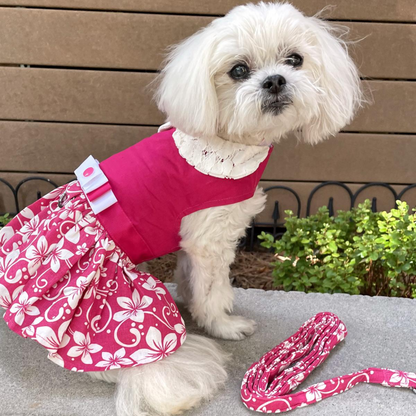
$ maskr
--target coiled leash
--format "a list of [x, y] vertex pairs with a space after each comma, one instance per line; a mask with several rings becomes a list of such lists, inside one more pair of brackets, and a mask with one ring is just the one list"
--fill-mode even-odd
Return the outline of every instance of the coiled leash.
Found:
[[253, 363], [246, 373], [244, 377], [241, 389], [241, 397], [245, 406], [251, 410], [266, 413], [277, 413], [289, 411], [299, 407], [303, 407], [348, 390], [360, 383], [373, 383], [391, 387], [399, 387], [412, 388], [416, 394], [416, 374], [377, 368], [370, 368], [315, 384], [294, 394], [289, 393], [295, 389], [308, 377], [310, 373], [326, 359], [333, 348], [347, 336], [346, 326], [336, 315], [326, 312], [322, 312], [309, 319], [296, 333], [267, 353], [257, 362]]

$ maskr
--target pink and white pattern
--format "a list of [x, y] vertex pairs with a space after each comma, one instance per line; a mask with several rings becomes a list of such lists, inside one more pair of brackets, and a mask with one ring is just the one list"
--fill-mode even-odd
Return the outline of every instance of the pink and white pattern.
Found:
[[296, 333], [267, 353], [257, 362], [253, 364], [245, 374], [241, 388], [241, 397], [244, 405], [249, 409], [264, 413], [279, 413], [288, 411], [315, 403], [348, 390], [360, 383], [373, 383], [391, 387], [403, 387], [416, 389], [416, 374], [377, 368], [370, 368], [347, 375], [338, 377], [313, 385], [294, 394], [290, 394], [309, 374], [327, 358], [330, 352], [347, 334], [346, 328], [336, 315], [326, 312], [317, 314], [305, 323]]
[[[186, 333], [183, 320], [172, 298], [162, 283], [150, 274], [137, 271], [128, 257], [115, 243], [94, 215], [79, 183], [75, 181], [53, 191], [22, 211], [5, 227], [0, 230], [0, 306], [6, 309], [4, 318], [12, 330], [22, 336], [34, 339], [48, 350], [50, 359], [61, 366], [76, 371], [103, 371], [117, 368], [137, 366], [159, 360], [175, 352], [185, 340]], [[62, 196], [63, 206], [58, 203]]]

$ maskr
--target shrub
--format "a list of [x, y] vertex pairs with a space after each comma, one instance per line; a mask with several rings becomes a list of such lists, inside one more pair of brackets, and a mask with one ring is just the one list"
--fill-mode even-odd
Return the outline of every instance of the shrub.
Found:
[[363, 294], [373, 296], [381, 295], [385, 296], [416, 297], [416, 214], [409, 214], [409, 207], [405, 202], [397, 201], [397, 208], [387, 212], [372, 213], [370, 200], [368, 200], [349, 211], [338, 211], [337, 217], [330, 217], [326, 207], [320, 208], [317, 214], [306, 218], [296, 218], [291, 211], [286, 211], [286, 231], [280, 240], [275, 241], [273, 236], [263, 232], [259, 237], [262, 241], [262, 246], [274, 249], [277, 261], [273, 263], [273, 273], [275, 286], [282, 286], [285, 291], [293, 290], [309, 292]]
[[9, 214], [7, 213], [3, 215], [0, 215], [0, 228], [6, 225], [11, 219]]

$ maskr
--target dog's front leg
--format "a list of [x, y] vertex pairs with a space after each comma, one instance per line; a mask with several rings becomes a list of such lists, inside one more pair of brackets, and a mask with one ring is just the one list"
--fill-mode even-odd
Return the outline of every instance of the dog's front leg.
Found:
[[218, 338], [240, 340], [253, 333], [256, 326], [255, 321], [239, 316], [229, 315], [233, 308], [234, 295], [229, 278], [229, 267], [234, 258], [234, 250], [224, 250], [220, 257], [216, 251], [208, 247], [188, 246], [178, 260], [178, 270], [182, 269], [187, 274], [183, 274], [184, 279], [179, 285], [181, 296], [191, 296], [187, 299], [189, 309], [194, 320], [210, 334]]
[[233, 308], [233, 291], [229, 278], [230, 264], [234, 261], [237, 242], [245, 233], [246, 227], [250, 224], [251, 218], [263, 209], [265, 202], [265, 196], [260, 188], [252, 198], [241, 203], [207, 209], [191, 214], [183, 219], [181, 227], [181, 245], [183, 250], [178, 257], [178, 264], [175, 274], [179, 293], [187, 303], [193, 317], [199, 325], [212, 335], [224, 339], [241, 339], [253, 333], [256, 325], [254, 321], [240, 316], [229, 315]]

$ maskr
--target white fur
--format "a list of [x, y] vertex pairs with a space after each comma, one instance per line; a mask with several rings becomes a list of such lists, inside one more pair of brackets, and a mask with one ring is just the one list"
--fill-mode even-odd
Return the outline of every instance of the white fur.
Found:
[[235, 251], [238, 240], [243, 236], [253, 217], [264, 209], [266, 198], [262, 190], [258, 189], [251, 199], [235, 204], [202, 210], [185, 217], [182, 221], [180, 234], [182, 239], [181, 246], [183, 250], [178, 257], [178, 265], [175, 275], [179, 293], [188, 304], [193, 317], [199, 325], [212, 335], [220, 338], [239, 340], [253, 333], [255, 329], [255, 322], [242, 317], [230, 316], [233, 306], [233, 291], [229, 281], [229, 268], [235, 257]]
[[[174, 48], [169, 55], [165, 66], [156, 82], [158, 90], [156, 96], [159, 108], [167, 114], [168, 121], [187, 134], [206, 137], [217, 135], [231, 140], [248, 144], [277, 141], [291, 131], [302, 131], [302, 136], [307, 142], [314, 143], [336, 133], [349, 122], [360, 103], [361, 96], [357, 69], [348, 55], [345, 42], [335, 36], [342, 31], [317, 18], [306, 17], [289, 4], [260, 3], [236, 7], [224, 17], [215, 20], [208, 26]], [[261, 84], [268, 75], [280, 74], [286, 78], [288, 88], [292, 94], [293, 104], [285, 109], [278, 117], [261, 112]], [[227, 74], [238, 61], [245, 61], [253, 71], [251, 79], [237, 84]], [[304, 56], [304, 64], [299, 70], [284, 64], [285, 58], [292, 52], [297, 52]]]
[[[297, 132], [306, 142], [315, 143], [335, 134], [351, 120], [361, 100], [360, 82], [356, 68], [348, 55], [345, 42], [336, 36], [336, 31], [331, 25], [316, 18], [306, 17], [289, 4], [260, 3], [240, 6], [172, 49], [165, 66], [155, 83], [157, 87], [156, 99], [160, 108], [175, 127], [190, 135], [207, 139], [214, 136], [246, 144], [273, 143], [291, 132]], [[259, 188], [252, 198], [241, 203], [202, 210], [183, 218], [180, 231], [182, 251], [179, 255], [177, 269], [175, 273], [179, 291], [197, 323], [213, 336], [226, 339], [239, 340], [255, 331], [255, 322], [246, 318], [230, 315], [233, 307], [233, 293], [229, 280], [229, 268], [234, 259], [238, 239], [243, 235], [253, 216], [262, 211], [266, 198]], [[189, 335], [185, 343], [177, 352], [161, 361], [136, 368], [94, 374], [96, 378], [118, 383], [117, 410], [119, 416], [143, 416], [147, 410], [152, 413], [174, 414], [198, 404], [202, 399], [210, 398], [227, 377], [224, 368], [225, 356], [213, 341]], [[266, 77], [277, 74], [284, 76], [291, 103], [278, 116], [262, 112], [264, 93], [261, 86]], [[233, 81], [228, 74], [234, 64], [245, 61], [251, 68], [251, 78], [242, 82]], [[286, 64], [284, 59], [293, 51], [304, 56], [303, 66], [296, 69]]]
[[89, 373], [91, 377], [113, 383], [117, 383], [116, 406], [118, 416], [144, 416], [150, 414], [178, 414], [199, 404], [202, 399], [209, 399], [225, 383], [227, 376], [224, 367], [228, 357], [217, 345], [214, 341], [195, 335], [189, 335], [179, 350], [165, 359], [149, 364], [133, 368]]

